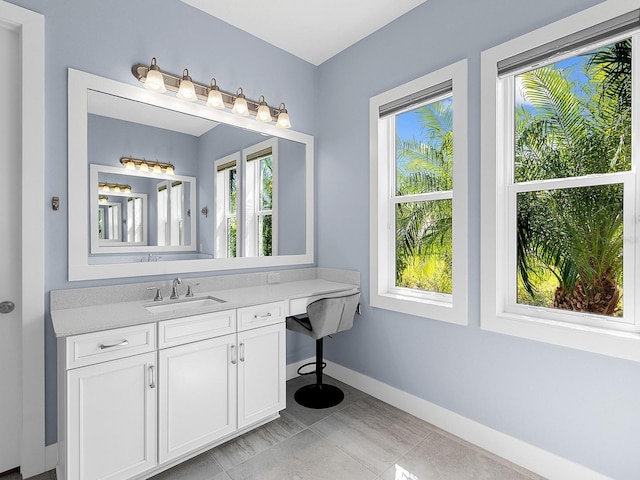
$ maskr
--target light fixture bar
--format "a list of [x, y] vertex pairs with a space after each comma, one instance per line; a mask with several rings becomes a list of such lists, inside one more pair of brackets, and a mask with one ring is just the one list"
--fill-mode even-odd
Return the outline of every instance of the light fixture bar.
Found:
[[131, 193], [131, 186], [126, 184], [111, 183], [103, 182], [99, 182], [98, 186], [99, 190], [106, 191], [114, 192]]
[[173, 175], [175, 170], [175, 168], [173, 164], [166, 162], [162, 162], [150, 160], [131, 157], [120, 157], [120, 162], [126, 169], [133, 170], [150, 171], [154, 173], [163, 173]]
[[[164, 81], [164, 85], [167, 89], [178, 94], [180, 87], [180, 83], [183, 79], [183, 75], [178, 75], [160, 70], [155, 64], [155, 58], [152, 62], [154, 69], [162, 74]], [[261, 97], [262, 101], [258, 101], [245, 98], [247, 105], [250, 114], [257, 116], [261, 104], [264, 103], [270, 111], [272, 117], [275, 118], [285, 109], [276, 108], [268, 105], [264, 101], [264, 97]], [[197, 98], [206, 103], [208, 99], [209, 92], [212, 90], [211, 85], [204, 84], [191, 80], [194, 87]], [[132, 67], [132, 73], [136, 79], [143, 83], [146, 81], [147, 75], [150, 69], [149, 65], [137, 64]], [[238, 97], [238, 93], [227, 92], [215, 86], [220, 91], [225, 108], [232, 109], [236, 100]]]

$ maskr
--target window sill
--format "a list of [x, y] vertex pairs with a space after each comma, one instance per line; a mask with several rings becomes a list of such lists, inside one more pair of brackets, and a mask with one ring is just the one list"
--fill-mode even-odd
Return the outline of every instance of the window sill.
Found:
[[371, 306], [384, 309], [417, 316], [459, 325], [468, 325], [466, 307], [456, 306], [451, 302], [437, 301], [423, 297], [413, 296], [387, 292], [385, 293], [372, 293], [371, 298]]
[[481, 328], [485, 330], [584, 351], [640, 362], [640, 333], [626, 332], [541, 319], [515, 314], [502, 313], [495, 315], [484, 315], [481, 321]]

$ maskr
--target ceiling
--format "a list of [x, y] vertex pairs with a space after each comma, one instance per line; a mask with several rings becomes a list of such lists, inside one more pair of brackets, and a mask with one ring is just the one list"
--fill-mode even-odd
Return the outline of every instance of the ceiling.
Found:
[[323, 0], [319, 1], [301, 0], [181, 0], [186, 3], [224, 21], [313, 64], [318, 65], [409, 11], [427, 0]]

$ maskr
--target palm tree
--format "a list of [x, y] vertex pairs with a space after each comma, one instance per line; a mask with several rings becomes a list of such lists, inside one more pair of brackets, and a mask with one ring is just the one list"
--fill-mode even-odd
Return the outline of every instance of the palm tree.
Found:
[[[451, 294], [452, 237], [452, 205], [450, 200], [399, 203], [396, 208], [396, 281], [400, 285]], [[396, 192], [398, 196], [438, 191], [452, 190], [453, 146], [453, 119], [452, 100], [446, 99], [422, 107], [417, 110], [418, 118], [421, 128], [420, 138], [402, 139], [398, 137], [396, 144], [397, 159]], [[413, 280], [408, 280], [409, 271], [414, 271]]]
[[[519, 106], [516, 129], [516, 182], [553, 178], [577, 177], [595, 173], [606, 173], [629, 170], [630, 166], [630, 98], [623, 67], [613, 65], [611, 60], [615, 58], [625, 61], [625, 40], [589, 54], [583, 74], [592, 80], [579, 85], [569, 80], [564, 70], [553, 66], [547, 66], [523, 74], [521, 78], [525, 96], [534, 108]], [[534, 298], [541, 267], [556, 277], [558, 283], [552, 303], [553, 307], [612, 315], [619, 311], [621, 294], [623, 224], [622, 211], [622, 185], [604, 185], [533, 192], [519, 195], [517, 214], [517, 265], [522, 288]]]

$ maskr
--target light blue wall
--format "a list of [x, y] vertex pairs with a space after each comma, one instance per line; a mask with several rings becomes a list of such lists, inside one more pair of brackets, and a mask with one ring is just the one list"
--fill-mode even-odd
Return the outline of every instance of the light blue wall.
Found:
[[[148, 63], [153, 56], [157, 56], [159, 67], [178, 74], [186, 67], [194, 79], [206, 83], [215, 75], [219, 85], [228, 91], [242, 86], [248, 97], [256, 99], [262, 94], [273, 104], [285, 101], [296, 129], [314, 135], [316, 127], [317, 68], [291, 55], [177, 0], [53, 0], [8, 0], [15, 4], [43, 14], [45, 18], [46, 65], [45, 134], [45, 198], [60, 196], [61, 209], [57, 212], [45, 208], [45, 283], [47, 312], [49, 290], [153, 280], [160, 277], [128, 278], [99, 281], [68, 283], [67, 277], [67, 67], [73, 68], [135, 85], [140, 83], [131, 75], [131, 66], [137, 63]], [[56, 362], [55, 341], [48, 312], [45, 323], [46, 425], [46, 444], [56, 442]], [[260, 74], [266, 71], [273, 72], [269, 75]]]
[[[124, 283], [143, 279], [127, 279], [74, 283], [67, 282], [67, 126], [66, 92], [67, 66], [136, 85], [130, 73], [131, 65], [157, 56], [160, 67], [177, 73], [187, 66], [194, 78], [205, 82], [214, 74], [221, 86], [231, 89], [241, 86], [254, 98], [263, 93], [272, 102], [285, 100], [297, 130], [316, 135], [317, 254], [320, 266], [361, 270], [365, 309], [351, 330], [326, 343], [326, 356], [332, 360], [532, 444], [621, 480], [640, 478], [640, 412], [640, 366], [631, 362], [480, 331], [480, 125], [480, 51], [594, 4], [599, 0], [457, 0], [432, 0], [322, 65], [319, 69], [175, 0], [66, 0], [62, 1], [8, 0], [46, 15], [46, 172], [45, 197], [60, 196], [62, 208], [59, 212], [45, 211], [47, 305], [49, 290], [101, 284]], [[462, 327], [367, 307], [369, 272], [369, 167], [368, 98], [374, 95], [463, 58], [469, 58], [469, 158], [470, 326]], [[56, 442], [55, 348], [50, 319], [46, 318], [46, 444]], [[288, 361], [308, 357], [314, 345], [289, 337]], [[278, 72], [264, 77], [259, 71]]]
[[[425, 4], [319, 66], [319, 108], [317, 198], [318, 265], [361, 270], [365, 310], [351, 331], [342, 333], [326, 343], [325, 356], [331, 360], [524, 441], [618, 479], [640, 479], [640, 364], [487, 332], [480, 329], [480, 142], [482, 133], [480, 122], [480, 51], [598, 3], [594, 0], [457, 0], [428, 0]], [[369, 149], [368, 102], [370, 97], [466, 57], [469, 62], [469, 327], [463, 327], [369, 307]]]

